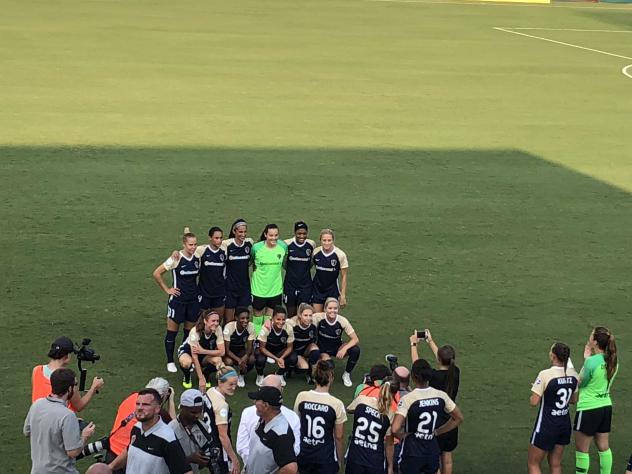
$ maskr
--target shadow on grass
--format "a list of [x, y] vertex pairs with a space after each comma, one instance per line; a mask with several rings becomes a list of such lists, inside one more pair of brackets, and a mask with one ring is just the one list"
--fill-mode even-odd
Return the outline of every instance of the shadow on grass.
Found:
[[[10, 339], [29, 333], [31, 342], [6, 353], [2, 371], [7, 401], [0, 422], [15, 428], [0, 435], [8, 472], [25, 472], [27, 446], [17, 431], [28, 408], [28, 376], [32, 366], [45, 360], [46, 347], [56, 335], [91, 336], [104, 357], [97, 370], [108, 378], [107, 388], [89, 415], [102, 427], [109, 427], [118, 401], [150, 376], [163, 373], [162, 343], [164, 300], [149, 274], [178, 244], [183, 225], [191, 225], [202, 242], [208, 225], [226, 226], [239, 215], [251, 222], [250, 233], [255, 237], [267, 222], [277, 222], [287, 238], [294, 220], [306, 219], [315, 238], [320, 228], [332, 226], [350, 259], [349, 306], [346, 311], [360, 335], [364, 352], [358, 374], [393, 350], [406, 358], [408, 333], [415, 327], [431, 327], [437, 339], [456, 345], [464, 375], [461, 402], [467, 418], [459, 454], [460, 472], [484, 472], [491, 459], [501, 472], [519, 472], [533, 417], [524, 404], [530, 382], [547, 363], [547, 351], [554, 339], [566, 340], [578, 352], [592, 324], [609, 324], [618, 335], [628, 337], [631, 287], [628, 260], [632, 230], [632, 200], [626, 192], [518, 150], [124, 148], [16, 147], [0, 146], [0, 194], [3, 204], [1, 241], [5, 250], [23, 246], [23, 250], [5, 252], [4, 295], [2, 328]], [[286, 392], [289, 400], [304, 386], [292, 379]], [[347, 402], [352, 393], [337, 384], [334, 391]], [[233, 401], [236, 410], [248, 403], [241, 393]], [[630, 411], [630, 401], [620, 400], [619, 413]], [[630, 388], [622, 370], [617, 386]], [[387, 331], [375, 327], [387, 320]]]

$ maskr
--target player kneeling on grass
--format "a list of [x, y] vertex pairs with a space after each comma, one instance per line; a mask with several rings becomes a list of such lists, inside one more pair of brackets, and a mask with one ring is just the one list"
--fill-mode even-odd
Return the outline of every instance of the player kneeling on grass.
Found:
[[244, 307], [237, 307], [235, 313], [237, 319], [226, 324], [224, 328], [223, 335], [225, 343], [226, 353], [224, 357], [224, 363], [235, 367], [239, 369], [238, 387], [245, 387], [245, 382], [244, 377], [254, 366], [255, 361], [253, 343], [256, 337], [254, 325], [250, 320], [250, 313], [248, 308]]
[[542, 473], [540, 464], [547, 454], [551, 473], [558, 474], [562, 472], [561, 463], [565, 445], [570, 444], [571, 432], [571, 422], [569, 412], [569, 403], [575, 403], [577, 398], [577, 388], [578, 382], [577, 375], [574, 369], [568, 366], [570, 358], [570, 348], [565, 344], [558, 342], [552, 346], [549, 355], [552, 364], [551, 368], [541, 371], [533, 385], [530, 400], [532, 406], [539, 406], [539, 414], [532, 435], [528, 453], [528, 474], [538, 474]]
[[210, 385], [209, 375], [224, 365], [222, 358], [225, 354], [224, 340], [222, 330], [219, 324], [219, 314], [211, 310], [205, 310], [201, 314], [195, 326], [189, 334], [186, 340], [180, 347], [178, 351], [180, 366], [184, 375], [182, 386], [187, 389], [192, 387], [191, 376], [191, 367], [194, 366], [198, 379], [198, 385], [202, 391], [206, 390]]
[[312, 383], [311, 373], [314, 366], [320, 358], [320, 350], [316, 343], [317, 337], [317, 330], [312, 322], [313, 310], [312, 306], [306, 303], [301, 303], [298, 308], [298, 314], [287, 321], [292, 325], [294, 333], [294, 339], [293, 350], [297, 357], [296, 373], [306, 373], [307, 377], [308, 383]]
[[[317, 329], [317, 338], [322, 360], [328, 360], [332, 358], [341, 359], [348, 358], [345, 370], [342, 376], [342, 381], [346, 387], [352, 387], [351, 372], [355, 367], [359, 359], [360, 354], [359, 339], [354, 329], [346, 318], [338, 314], [339, 304], [337, 298], [327, 298], [324, 305], [325, 313], [318, 313], [314, 314], [312, 320]], [[343, 344], [342, 337], [343, 332], [347, 335], [349, 340]]]
[[293, 351], [294, 333], [291, 325], [287, 323], [287, 316], [285, 308], [281, 306], [277, 306], [274, 310], [271, 322], [270, 327], [263, 327], [258, 337], [259, 347], [256, 354], [255, 363], [257, 374], [256, 384], [260, 387], [264, 377], [263, 374], [266, 362], [276, 363], [278, 367], [277, 374], [281, 376], [282, 387], [286, 385], [284, 376], [288, 370], [293, 370], [297, 363], [297, 359], [296, 355]]
[[[399, 474], [436, 474], [440, 466], [441, 452], [437, 441], [437, 437], [452, 430], [463, 422], [463, 415], [452, 399], [444, 392], [428, 386], [432, 376], [432, 369], [429, 363], [423, 359], [418, 359], [412, 365], [412, 375], [416, 388], [412, 392], [401, 399], [393, 420], [392, 429], [393, 435], [403, 441], [399, 458]], [[450, 419], [444, 424], [436, 426], [442, 412], [450, 415]]]

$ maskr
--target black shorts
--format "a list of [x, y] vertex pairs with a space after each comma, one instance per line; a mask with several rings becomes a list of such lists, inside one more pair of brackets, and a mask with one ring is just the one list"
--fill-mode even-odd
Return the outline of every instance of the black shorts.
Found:
[[200, 310], [216, 309], [223, 308], [226, 300], [226, 296], [217, 296], [209, 297], [200, 295], [199, 300]]
[[320, 289], [313, 285], [312, 292], [312, 304], [324, 304], [327, 298], [331, 297], [339, 299], [340, 293], [337, 286], [333, 287], [329, 289], [325, 290]]
[[366, 466], [352, 462], [353, 461], [347, 461], [345, 467], [345, 474], [386, 474], [387, 472], [386, 468], [381, 468], [377, 465], [373, 466]]
[[569, 421], [567, 426], [560, 427], [552, 426], [550, 427], [542, 426], [538, 432], [533, 432], [531, 439], [531, 444], [536, 447], [544, 451], [549, 452], [553, 450], [556, 445], [560, 445], [565, 446], [570, 444], [571, 436], [571, 426]]
[[257, 311], [262, 311], [265, 307], [273, 309], [277, 306], [281, 305], [282, 301], [282, 295], [281, 294], [271, 297], [262, 297], [254, 295], [252, 297], [252, 305], [253, 309]]
[[400, 460], [398, 466], [398, 472], [401, 474], [436, 474], [440, 466], [440, 455], [435, 456], [415, 457], [405, 457]]
[[341, 341], [336, 345], [329, 344], [322, 347], [319, 344], [320, 352], [323, 353], [328, 354], [330, 357], [335, 358], [339, 350], [342, 345], [342, 341]]
[[[178, 351], [177, 352], [178, 358], [184, 354], [189, 354], [187, 355], [192, 356], [191, 348], [189, 344], [187, 343], [183, 343], [178, 347]], [[209, 356], [204, 355], [200, 355], [199, 359], [203, 364], [204, 359]], [[211, 350], [217, 350], [217, 347], [212, 347]]]
[[185, 322], [195, 322], [198, 320], [199, 312], [199, 302], [196, 300], [189, 302], [181, 302], [173, 299], [168, 302], [167, 309], [167, 318], [172, 320], [178, 324]]
[[452, 430], [437, 437], [437, 441], [441, 452], [451, 452], [455, 450], [458, 444], [458, 427]]
[[248, 307], [252, 302], [252, 298], [249, 290], [239, 292], [235, 292], [227, 290], [224, 307], [229, 309], [233, 309], [239, 306], [243, 306]]
[[594, 409], [577, 411], [575, 416], [574, 429], [588, 436], [593, 436], [597, 433], [609, 433], [611, 430], [612, 406], [607, 406]]
[[337, 462], [328, 464], [306, 463], [299, 460], [298, 463], [298, 474], [337, 474], [339, 471], [339, 465]]
[[[302, 303], [311, 303], [312, 299], [312, 286], [297, 288], [286, 285], [283, 292], [283, 302], [286, 306], [297, 307]], [[287, 316], [293, 316], [292, 314]]]

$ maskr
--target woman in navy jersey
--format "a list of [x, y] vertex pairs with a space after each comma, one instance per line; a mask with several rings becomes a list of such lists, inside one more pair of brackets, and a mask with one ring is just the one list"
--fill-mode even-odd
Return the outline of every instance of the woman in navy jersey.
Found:
[[[346, 253], [334, 245], [334, 232], [330, 229], [323, 229], [320, 234], [320, 246], [314, 250], [312, 260], [315, 270], [312, 287], [312, 303], [316, 312], [322, 312], [326, 299], [330, 297], [338, 299], [342, 308], [346, 307], [347, 274], [349, 266]], [[340, 275], [340, 285], [338, 280]]]
[[333, 367], [326, 361], [319, 361], [314, 368], [313, 376], [316, 386], [314, 390], [300, 392], [295, 400], [294, 409], [300, 420], [301, 432], [300, 452], [298, 456], [298, 470], [300, 474], [334, 474], [339, 472], [344, 455], [344, 423], [348, 420], [343, 402], [331, 395], [330, 390], [334, 378]]
[[549, 358], [552, 364], [551, 368], [541, 371], [534, 382], [530, 399], [531, 406], [539, 406], [539, 411], [531, 438], [528, 453], [528, 474], [538, 474], [542, 472], [540, 466], [543, 459], [547, 456], [551, 474], [562, 474], [561, 464], [565, 446], [570, 443], [572, 429], [569, 411], [569, 404], [577, 402], [577, 394], [578, 378], [574, 369], [568, 367], [570, 356], [570, 348], [565, 344], [558, 342], [553, 345], [549, 353]]
[[[460, 379], [460, 370], [456, 365], [456, 351], [452, 346], [446, 345], [439, 347], [434, 341], [429, 329], [424, 329], [425, 341], [431, 349], [439, 366], [439, 369], [433, 369], [429, 386], [445, 392], [455, 402], [458, 394]], [[436, 438], [441, 452], [441, 474], [452, 474], [453, 470], [453, 458], [452, 454], [458, 444], [458, 427]], [[417, 336], [417, 331], [410, 337], [411, 347], [411, 356], [413, 364], [418, 358], [417, 345], [420, 339]], [[439, 413], [440, 418], [437, 425], [441, 425], [449, 420], [449, 415], [443, 413]]]
[[218, 227], [211, 227], [208, 232], [210, 244], [196, 247], [196, 256], [200, 257], [200, 261], [201, 265], [198, 285], [200, 296], [200, 309], [205, 310], [209, 309], [215, 312], [220, 316], [220, 321], [224, 314], [224, 308], [226, 296], [226, 284], [225, 280], [226, 258], [226, 251], [222, 249], [223, 235], [222, 229]]
[[312, 299], [312, 279], [311, 275], [312, 257], [315, 247], [314, 241], [308, 239], [308, 226], [304, 221], [299, 221], [294, 224], [294, 238], [285, 240], [288, 247], [288, 254], [285, 266], [285, 272], [283, 296], [283, 300], [288, 311], [288, 315], [292, 317], [297, 314], [298, 306], [302, 303], [311, 303]]
[[264, 326], [259, 334], [258, 339], [259, 347], [256, 352], [255, 359], [255, 366], [257, 373], [256, 385], [261, 386], [264, 377], [263, 374], [266, 362], [270, 360], [276, 363], [278, 367], [277, 373], [281, 378], [282, 387], [286, 385], [284, 376], [288, 370], [293, 370], [296, 365], [297, 358], [293, 350], [294, 335], [292, 326], [287, 323], [287, 315], [284, 306], [277, 306], [273, 311], [273, 316], [268, 325]]
[[232, 224], [228, 239], [222, 242], [222, 248], [226, 253], [227, 262], [226, 265], [226, 295], [224, 317], [224, 323], [229, 322], [234, 320], [234, 314], [236, 306], [249, 306], [252, 301], [250, 285], [250, 275], [249, 270], [253, 240], [247, 237], [247, 232], [248, 226], [244, 219], [239, 218]]
[[[392, 434], [402, 441], [398, 462], [399, 474], [436, 474], [439, 469], [441, 455], [438, 443], [437, 437], [455, 428], [463, 421], [463, 417], [459, 409], [446, 393], [429, 386], [433, 371], [428, 362], [423, 359], [418, 359], [413, 364], [411, 373], [416, 387], [413, 391], [401, 398], [392, 425]], [[441, 412], [449, 414], [449, 420], [440, 426], [439, 421]]]
[[[338, 314], [339, 304], [337, 300], [332, 297], [325, 300], [325, 313], [315, 313], [312, 318], [313, 323], [317, 329], [317, 343], [321, 353], [321, 359], [325, 360], [335, 358], [340, 360], [347, 358], [346, 368], [342, 376], [343, 383], [347, 387], [352, 386], [351, 373], [355, 367], [359, 359], [360, 354], [359, 339], [354, 329], [346, 318]], [[343, 333], [347, 335], [348, 341], [343, 343]]]
[[399, 390], [399, 384], [391, 377], [385, 377], [381, 382], [378, 396], [359, 395], [347, 408], [348, 413], [354, 414], [354, 421], [348, 445], [346, 456], [346, 474], [375, 474], [392, 473], [393, 461], [392, 457], [393, 441], [390, 428], [394, 414], [393, 401]]
[[255, 361], [253, 344], [256, 338], [254, 326], [250, 319], [250, 313], [248, 307], [238, 307], [236, 310], [236, 320], [225, 324], [223, 335], [225, 341], [226, 353], [224, 359], [225, 365], [231, 365], [239, 369], [238, 383], [238, 387], [245, 387], [245, 382], [244, 377], [254, 366]]
[[[192, 233], [185, 233], [183, 237], [183, 248], [178, 254], [178, 258], [170, 257], [153, 271], [154, 278], [162, 290], [169, 296], [167, 308], [167, 330], [165, 338], [165, 350], [167, 358], [167, 371], [174, 373], [178, 371], [174, 361], [174, 354], [176, 339], [180, 324], [184, 323], [184, 332], [183, 341], [187, 339], [190, 329], [195, 325], [199, 314], [198, 284], [197, 280], [200, 270], [200, 259], [194, 255], [197, 245], [196, 235]], [[162, 274], [170, 270], [172, 274], [172, 286], [168, 287], [163, 280]]]
[[311, 374], [313, 366], [317, 363], [320, 358], [320, 351], [316, 343], [317, 339], [317, 330], [312, 320], [313, 314], [313, 307], [306, 303], [301, 303], [298, 308], [298, 314], [287, 321], [292, 325], [294, 333], [294, 339], [293, 350], [297, 357], [296, 373], [308, 373], [307, 377], [308, 383], [312, 383]]

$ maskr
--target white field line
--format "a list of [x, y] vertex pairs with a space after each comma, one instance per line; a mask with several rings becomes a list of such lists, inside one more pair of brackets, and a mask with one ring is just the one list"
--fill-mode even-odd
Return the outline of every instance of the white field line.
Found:
[[[593, 52], [609, 56], [614, 57], [620, 58], [632, 61], [632, 57], [625, 56], [617, 54], [573, 44], [538, 36], [528, 34], [517, 31], [512, 31], [512, 29], [499, 27], [494, 27], [496, 30], [535, 39], [584, 50]], [[632, 79], [632, 75], [627, 71], [632, 68], [632, 64], [624, 67], [621, 72], [626, 76]]]
[[624, 67], [623, 67], [621, 72], [626, 76], [632, 79], [632, 64], [629, 65]]
[[599, 9], [603, 11], [618, 10], [632, 11], [632, 7], [605, 7], [598, 5], [585, 6], [565, 5], [514, 3], [475, 2], [475, 0], [467, 2], [459, 1], [451, 1], [417, 0], [363, 0], [370, 2], [395, 3], [433, 4], [461, 5], [474, 6], [479, 6], [492, 7], [496, 6], [511, 7], [535, 7], [556, 8], [579, 9], [589, 9], [594, 10]]
[[503, 27], [511, 30], [530, 30], [553, 31], [581, 32], [588, 32], [611, 33], [632, 33], [632, 30], [614, 30], [592, 29], [586, 29], [564, 28], [555, 28], [533, 27]]

